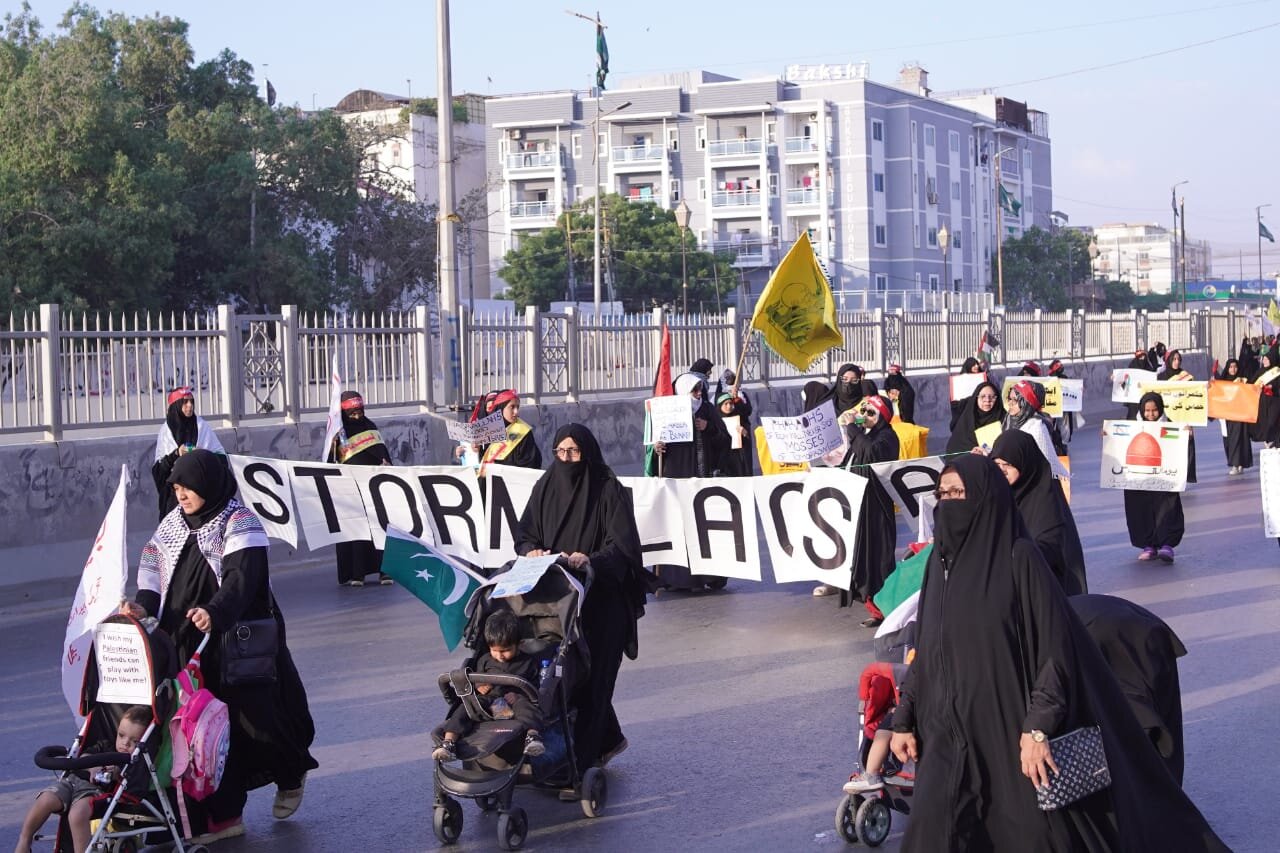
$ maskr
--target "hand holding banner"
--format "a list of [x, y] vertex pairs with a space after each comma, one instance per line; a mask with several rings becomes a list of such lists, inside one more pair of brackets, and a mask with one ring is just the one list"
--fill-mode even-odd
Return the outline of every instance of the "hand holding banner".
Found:
[[1140, 394], [1152, 392], [1160, 394], [1163, 400], [1166, 416], [1170, 422], [1183, 423], [1193, 426], [1207, 426], [1208, 410], [1208, 383], [1182, 380], [1167, 380], [1169, 381], [1145, 382], [1140, 384]]
[[1213, 380], [1208, 385], [1208, 418], [1247, 423], [1256, 423], [1258, 418], [1262, 386], [1243, 382], [1232, 382], [1224, 380]]
[[1100, 481], [1101, 488], [1148, 491], [1183, 492], [1186, 486], [1190, 429], [1186, 424], [1121, 420], [1105, 420], [1102, 429], [1103, 442]]
[[1140, 369], [1125, 368], [1112, 371], [1112, 393], [1111, 398], [1113, 402], [1137, 404], [1142, 394], [1140, 388], [1141, 384], [1147, 382], [1153, 382], [1157, 380], [1157, 374], [1152, 371]]

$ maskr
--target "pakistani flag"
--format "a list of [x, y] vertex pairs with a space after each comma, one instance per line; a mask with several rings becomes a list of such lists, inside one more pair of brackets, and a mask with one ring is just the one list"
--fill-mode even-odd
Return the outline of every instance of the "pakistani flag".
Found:
[[609, 54], [603, 26], [597, 22], [596, 50], [597, 54], [597, 87], [602, 90], [605, 88], [605, 82], [609, 69]]
[[1265, 239], [1274, 244], [1275, 240], [1273, 235], [1262, 221], [1258, 221], [1259, 236], [1261, 239]]
[[1001, 208], [1011, 215], [1018, 216], [1022, 207], [1022, 203], [1011, 195], [1002, 183], [999, 186], [999, 203]]
[[399, 529], [388, 527], [381, 569], [437, 613], [445, 644], [450, 651], [454, 650], [462, 639], [467, 620], [465, 609], [472, 593], [486, 581], [449, 557], [422, 541]]

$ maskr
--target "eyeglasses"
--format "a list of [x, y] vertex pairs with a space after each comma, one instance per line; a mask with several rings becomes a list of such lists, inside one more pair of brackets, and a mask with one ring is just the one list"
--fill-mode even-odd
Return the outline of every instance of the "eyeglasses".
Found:
[[936, 489], [933, 493], [938, 500], [955, 500], [964, 499], [966, 494], [963, 487], [948, 489]]
[[994, 403], [997, 399], [997, 395], [993, 394], [982, 394], [977, 397], [979, 402], [983, 402]]
[[559, 447], [554, 451], [557, 458], [562, 460], [575, 459], [580, 459], [582, 454], [581, 449], [576, 447], [569, 448]]

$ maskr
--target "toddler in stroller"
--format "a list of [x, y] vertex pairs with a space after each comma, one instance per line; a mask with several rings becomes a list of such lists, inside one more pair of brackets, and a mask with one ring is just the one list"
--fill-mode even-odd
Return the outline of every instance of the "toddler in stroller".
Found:
[[907, 814], [911, 809], [905, 798], [910, 796], [914, 788], [915, 772], [914, 763], [903, 766], [890, 753], [892, 715], [897, 703], [898, 683], [907, 670], [907, 665], [873, 662], [863, 672], [859, 681], [859, 755], [862, 771], [852, 775], [842, 788], [845, 794], [836, 812], [836, 829], [847, 842], [878, 846], [888, 837], [891, 825], [891, 809]]

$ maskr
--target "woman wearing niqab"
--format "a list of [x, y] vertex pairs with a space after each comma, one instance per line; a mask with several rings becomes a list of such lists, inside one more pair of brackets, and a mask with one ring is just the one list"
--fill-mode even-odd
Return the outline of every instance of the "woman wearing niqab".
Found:
[[[597, 441], [585, 426], [571, 423], [557, 430], [552, 446], [555, 459], [534, 486], [516, 532], [516, 552], [522, 556], [535, 552], [587, 555], [594, 575], [581, 610], [583, 635], [590, 654], [590, 673], [576, 696], [575, 750], [581, 767], [590, 767], [620, 751], [626, 744], [611, 700], [623, 655], [636, 659], [638, 651], [637, 620], [643, 615], [648, 575], [643, 567], [640, 542], [630, 495], [604, 461]], [[559, 452], [570, 438], [580, 451], [578, 456]]]
[[[973, 392], [969, 398], [958, 402], [962, 407], [953, 425], [946, 449], [947, 454], [968, 452], [980, 445], [975, 430], [1003, 421], [1006, 413], [1001, 400], [1000, 390], [992, 382], [982, 382]], [[991, 410], [983, 411], [979, 403], [979, 398], [984, 392], [995, 397]]]
[[[1097, 648], [1071, 610], [1060, 587], [1020, 523], [1009, 486], [992, 460], [979, 455], [966, 455], [943, 470], [943, 485], [957, 479], [962, 488], [942, 497], [935, 511], [935, 541], [921, 590], [916, 657], [901, 684], [901, 701], [894, 713], [892, 747], [899, 757], [912, 755], [918, 759], [910, 822], [901, 849], [907, 853], [948, 853], [952, 851], [1221, 851], [1226, 849], [1164, 767]], [[1048, 740], [1088, 725], [1100, 726], [1112, 785], [1055, 811], [1040, 811], [1029, 773], [1050, 772], [1043, 762]]]
[[[863, 496], [856, 546], [852, 567], [852, 580], [849, 594], [841, 593], [841, 605], [849, 603], [849, 597], [862, 602], [870, 615], [863, 623], [867, 628], [879, 625], [884, 616], [871, 601], [895, 566], [897, 529], [893, 502], [869, 466], [875, 463], [898, 460], [900, 448], [899, 439], [891, 425], [892, 412], [886, 399], [876, 394], [863, 399], [858, 408], [843, 417], [849, 450], [843, 465], [868, 480]], [[867, 420], [861, 424], [853, 419], [854, 412], [860, 412]]]
[[[365, 415], [362, 396], [356, 391], [344, 391], [340, 396], [341, 428], [336, 436], [327, 461], [350, 465], [379, 466], [392, 464], [389, 451], [376, 425]], [[339, 586], [362, 587], [366, 576], [377, 572], [381, 585], [392, 585], [390, 576], [380, 572], [382, 553], [370, 540], [358, 540], [334, 544]]]
[[863, 386], [864, 373], [861, 367], [851, 363], [841, 364], [836, 373], [836, 381], [832, 387], [834, 404], [837, 416], [855, 407], [865, 394]]
[[916, 394], [913, 387], [898, 365], [890, 365], [888, 374], [884, 377], [884, 388], [893, 401], [897, 410], [896, 417], [903, 423], [914, 424], [914, 410]]
[[1005, 431], [998, 436], [989, 453], [1006, 477], [1015, 476], [1011, 485], [1015, 503], [1030, 536], [1039, 548], [1042, 556], [1067, 595], [1076, 595], [1088, 592], [1084, 554], [1076, 525], [1059, 481], [1054, 479], [1047, 461], [1032, 438], [1022, 431]]

